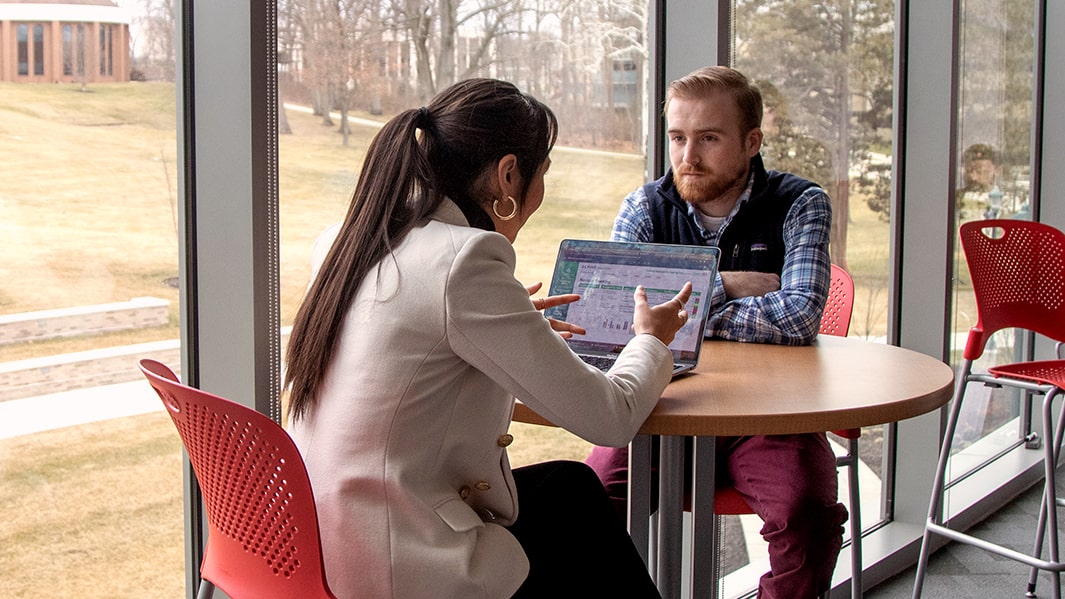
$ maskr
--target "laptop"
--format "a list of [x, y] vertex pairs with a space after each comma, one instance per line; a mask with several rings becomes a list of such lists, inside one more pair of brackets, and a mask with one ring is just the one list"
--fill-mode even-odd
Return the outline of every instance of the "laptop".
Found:
[[678, 332], [669, 347], [674, 357], [674, 376], [692, 370], [698, 363], [708, 315], [707, 309], [719, 263], [719, 251], [717, 247], [566, 239], [561, 242], [548, 295], [575, 293], [582, 297], [578, 302], [546, 309], [546, 316], [581, 326], [587, 330], [587, 335], [576, 335], [566, 341], [581, 358], [605, 371], [610, 367], [628, 341], [634, 336], [631, 328], [634, 305], [633, 295], [637, 285], [644, 285], [650, 306], [671, 300], [687, 281], [691, 281], [694, 289], [688, 302], [689, 320]]

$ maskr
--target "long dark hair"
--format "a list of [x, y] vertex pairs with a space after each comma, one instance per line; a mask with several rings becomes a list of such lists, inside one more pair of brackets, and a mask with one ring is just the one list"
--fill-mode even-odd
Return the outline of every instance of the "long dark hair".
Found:
[[398, 245], [414, 226], [434, 212], [446, 196], [458, 205], [471, 223], [491, 228], [484, 206], [492, 204], [483, 183], [483, 175], [507, 154], [515, 154], [524, 186], [518, 202], [520, 209], [535, 173], [549, 155], [557, 137], [557, 120], [548, 107], [508, 82], [491, 79], [471, 79], [457, 83], [437, 95], [428, 106], [404, 111], [389, 121], [371, 141], [348, 210], [337, 237], [309, 289], [296, 316], [288, 345], [286, 379], [292, 416], [299, 419], [315, 400], [334, 351], [349, 304], [367, 274]]

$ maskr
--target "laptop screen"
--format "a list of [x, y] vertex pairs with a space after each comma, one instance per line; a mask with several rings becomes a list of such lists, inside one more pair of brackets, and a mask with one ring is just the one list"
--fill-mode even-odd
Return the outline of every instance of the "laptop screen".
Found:
[[633, 336], [631, 328], [634, 305], [633, 295], [637, 285], [644, 285], [650, 306], [671, 300], [686, 282], [691, 281], [693, 285], [692, 295], [687, 304], [689, 319], [669, 346], [678, 362], [697, 360], [705, 328], [709, 300], [718, 265], [719, 250], [715, 247], [566, 239], [561, 243], [548, 295], [575, 293], [582, 297], [578, 302], [551, 308], [545, 311], [546, 316], [581, 326], [587, 330], [587, 335], [576, 335], [568, 341], [575, 352], [618, 353]]

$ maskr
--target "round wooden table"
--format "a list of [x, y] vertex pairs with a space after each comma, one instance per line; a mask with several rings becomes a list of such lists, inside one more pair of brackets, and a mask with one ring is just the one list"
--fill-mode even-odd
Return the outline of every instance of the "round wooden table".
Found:
[[[649, 534], [651, 475], [650, 436], [660, 437], [658, 536], [654, 576], [665, 599], [679, 597], [682, 585], [690, 587], [690, 597], [716, 597], [713, 501], [714, 467], [714, 437], [815, 432], [853, 428], [895, 422], [930, 412], [947, 403], [953, 393], [954, 371], [940, 360], [912, 350], [851, 338], [821, 336], [812, 345], [799, 347], [706, 340], [697, 369], [672, 381], [630, 447], [630, 533], [642, 553], [648, 546]], [[683, 488], [684, 470], [691, 469], [695, 482], [692, 495], [691, 580], [681, 582]], [[552, 424], [519, 402], [513, 420], [544, 425]], [[692, 460], [685, 458], [684, 438], [695, 438]]]

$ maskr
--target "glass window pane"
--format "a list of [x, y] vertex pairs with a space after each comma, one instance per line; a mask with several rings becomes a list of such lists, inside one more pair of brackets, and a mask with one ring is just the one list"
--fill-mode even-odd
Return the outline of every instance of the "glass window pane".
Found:
[[28, 29], [26, 25], [21, 24], [16, 26], [17, 60], [17, 71], [19, 75], [29, 75], [29, 52]]
[[[1032, 133], [1036, 2], [1029, 0], [966, 0], [961, 3], [958, 98], [958, 179], [956, 195], [955, 230], [964, 222], [989, 218], [1031, 219], [1029, 194]], [[955, 455], [951, 462], [950, 477], [960, 476], [983, 460], [975, 454], [992, 455], [986, 444], [1001, 446], [1017, 441], [1028, 425], [1017, 418], [1021, 412], [1020, 395], [1016, 390], [987, 388], [981, 385], [969, 385], [953, 445]], [[968, 330], [977, 323], [976, 307], [963, 251], [958, 243], [954, 263], [952, 360], [960, 366]], [[1026, 358], [1014, 330], [1003, 330], [993, 335], [973, 369], [980, 372], [990, 366]]]
[[71, 25], [63, 25], [62, 30], [63, 66], [63, 75], [68, 76], [73, 75], [73, 45], [71, 29]]
[[[884, 343], [887, 334], [889, 259], [891, 209], [892, 117], [895, 5], [894, 0], [809, 2], [770, 0], [734, 0], [734, 66], [759, 84], [764, 96], [763, 155], [767, 168], [791, 172], [820, 183], [833, 200], [833, 224], [830, 249], [832, 261], [848, 270], [855, 281], [855, 300], [850, 335]], [[860, 442], [863, 529], [868, 529], [880, 521], [885, 426], [864, 428]], [[744, 583], [732, 582], [738, 588], [752, 588], [766, 568], [764, 543], [757, 533], [758, 525], [748, 525], [747, 543], [751, 561], [764, 560], [760, 564], [740, 569], [733, 578], [743, 577]], [[846, 470], [841, 468], [840, 501], [846, 503]]]
[[[622, 198], [645, 181], [643, 105], [646, 76], [646, 2], [640, 1], [568, 3], [542, 2], [518, 7], [509, 2], [486, 10], [482, 3], [463, 1], [444, 3], [455, 8], [457, 19], [444, 19], [433, 9], [427, 21], [410, 19], [428, 4], [393, 5], [379, 13], [338, 14], [318, 12], [310, 1], [279, 3], [279, 87], [283, 108], [279, 149], [283, 325], [291, 324], [309, 279], [311, 254], [316, 235], [343, 216], [367, 146], [382, 123], [401, 110], [422, 105], [451, 82], [470, 77], [494, 77], [511, 81], [551, 106], [560, 120], [560, 139], [554, 151], [543, 204], [516, 240], [517, 278], [527, 283], [542, 281], [547, 287], [560, 240], [567, 237], [607, 239]], [[510, 447], [511, 461], [517, 465], [550, 458], [584, 459], [591, 445], [562, 431], [519, 424], [522, 442]]]
[[114, 25], [101, 25], [101, 45], [100, 49], [101, 57], [101, 74], [110, 79], [114, 74]]
[[[179, 369], [178, 218], [174, 81], [153, 80], [141, 83], [62, 83], [0, 82], [0, 160], [6, 171], [0, 179], [0, 219], [4, 251], [0, 255], [0, 497], [5, 525], [0, 532], [0, 597], [107, 597], [144, 595], [180, 597], [184, 594], [182, 455], [178, 433], [136, 366], [138, 358], [153, 357]], [[64, 20], [61, 46], [50, 39], [52, 23], [18, 27], [23, 75], [48, 65], [70, 74], [84, 56], [83, 24]]]
[[76, 69], [76, 75], [83, 77], [86, 73], [86, 27], [80, 23], [77, 27], [77, 35], [75, 45], [76, 61], [75, 59]]
[[33, 27], [33, 66], [34, 75], [44, 75], [44, 48], [45, 42], [44, 37], [44, 26], [39, 24]]

